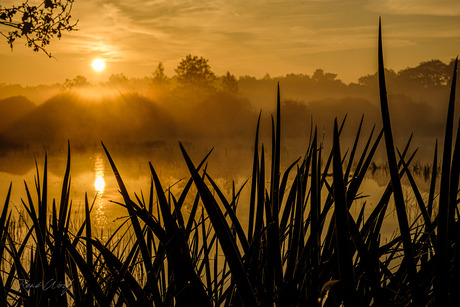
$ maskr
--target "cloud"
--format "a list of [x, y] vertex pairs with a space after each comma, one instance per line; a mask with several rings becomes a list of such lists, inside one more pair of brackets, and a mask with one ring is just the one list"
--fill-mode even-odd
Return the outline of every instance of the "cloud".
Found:
[[408, 0], [404, 1], [394, 0], [370, 0], [367, 6], [366, 6], [369, 10], [383, 14], [408, 15], [416, 15], [439, 16], [460, 16], [460, 2], [456, 0]]
[[285, 63], [293, 56], [298, 57], [325, 52], [369, 48], [373, 45], [376, 26], [349, 24], [340, 17], [355, 18], [346, 12], [358, 14], [362, 4], [352, 6], [337, 2], [332, 7], [319, 1], [296, 1], [262, 0], [248, 1], [236, 0], [231, 2], [211, 0], [177, 1], [142, 1], [138, 0], [128, 1], [107, 1], [98, 0], [90, 2], [80, 2], [75, 8], [74, 15], [80, 18], [79, 31], [66, 38], [66, 45], [59, 51], [65, 53], [75, 53], [83, 55], [99, 54], [114, 62], [129, 62], [137, 65], [154, 67], [161, 60], [170, 71], [188, 53], [208, 57], [215, 68], [243, 70], [248, 65], [243, 63], [257, 61]]
[[[345, 68], [345, 72], [336, 70], [352, 63], [345, 56], [356, 57], [355, 66], [363, 60], [363, 54], [368, 54], [376, 45], [378, 16], [383, 15], [385, 47], [398, 49], [398, 55], [405, 49], [413, 51], [415, 46], [434, 50], [430, 58], [440, 53], [439, 42], [450, 41], [443, 45], [444, 58], [451, 56], [460, 37], [460, 29], [455, 19], [447, 16], [460, 15], [460, 5], [452, 0], [410, 0], [406, 1], [384, 0], [361, 0], [349, 1], [327, 0], [178, 0], [94, 0], [92, 1], [75, 1], [72, 16], [79, 19], [78, 32], [64, 33], [62, 40], [51, 42], [50, 51], [58, 58], [70, 59], [64, 70], [75, 68], [69, 75], [83, 74], [82, 64], [97, 56], [105, 57], [109, 61], [117, 63], [112, 68], [129, 76], [144, 76], [150, 73], [159, 62], [163, 62], [168, 75], [174, 74], [174, 68], [185, 55], [192, 54], [207, 57], [215, 73], [220, 74], [229, 70], [233, 73], [243, 75], [247, 74], [262, 75], [268, 72], [273, 75], [320, 67], [329, 69], [342, 75], [357, 68]], [[26, 55], [18, 48], [11, 56]], [[2, 55], [11, 52], [7, 47], [0, 51]]]

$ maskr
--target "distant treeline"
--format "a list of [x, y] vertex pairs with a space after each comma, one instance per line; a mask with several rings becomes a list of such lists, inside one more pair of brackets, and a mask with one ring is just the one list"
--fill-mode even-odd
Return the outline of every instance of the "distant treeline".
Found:
[[[270, 116], [276, 96], [276, 85], [280, 83], [283, 108], [282, 119], [285, 123], [282, 133], [288, 138], [306, 138], [312, 122], [324, 131], [332, 131], [329, 125], [335, 117], [343, 118], [347, 114], [349, 122], [357, 122], [365, 114], [365, 127], [371, 128], [373, 124], [381, 125], [378, 107], [377, 74], [360, 77], [357, 83], [345, 84], [334, 74], [318, 69], [311, 75], [295, 74], [272, 78], [268, 74], [260, 79], [248, 76], [237, 78], [230, 73], [219, 77], [214, 74], [204, 58], [187, 56], [176, 69], [176, 75], [172, 77], [165, 76], [163, 64], [159, 63], [151, 76], [143, 78], [128, 78], [122, 74], [112, 75], [106, 83], [90, 84], [84, 76], [78, 76], [61, 84], [24, 87], [17, 85], [0, 85], [0, 140], [3, 148], [23, 148], [25, 144], [37, 144], [66, 143], [67, 138], [76, 143], [88, 144], [106, 140], [115, 140], [120, 143], [144, 142], [148, 143], [165, 140], [250, 138], [259, 112], [262, 109], [262, 129], [270, 130]], [[406, 139], [410, 130], [417, 136], [433, 138], [440, 135], [446, 110], [444, 105], [438, 102], [448, 100], [448, 89], [453, 62], [446, 64], [436, 59], [396, 72], [390, 69], [386, 72], [392, 119], [397, 136]]]
[[[375, 89], [377, 85], [377, 73], [360, 77], [357, 82], [346, 84], [342, 82], [337, 74], [326, 72], [322, 69], [316, 69], [311, 75], [290, 73], [284, 76], [272, 77], [268, 74], [261, 78], [246, 75], [237, 78], [229, 72], [221, 76], [216, 76], [207, 62], [207, 60], [202, 57], [188, 55], [183, 59], [175, 70], [176, 74], [170, 77], [165, 74], [163, 63], [159, 63], [150, 76], [142, 78], [129, 78], [122, 73], [111, 75], [106, 82], [91, 84], [86, 77], [80, 75], [52, 85], [24, 86], [16, 84], [12, 85], [0, 83], [0, 99], [21, 95], [26, 97], [38, 105], [58, 93], [70, 89], [98, 86], [151, 94], [175, 91], [190, 87], [200, 87], [209, 91], [224, 91], [239, 94], [257, 102], [266, 97], [273, 100], [274, 86], [278, 81], [282, 84], [283, 94], [288, 98], [306, 101], [324, 98], [359, 97], [376, 99]], [[453, 67], [454, 59], [447, 63], [435, 59], [422, 62], [415, 67], [408, 67], [397, 72], [390, 69], [386, 69], [386, 77], [390, 93], [398, 93], [403, 94], [415, 100], [428, 100], [439, 95], [449, 84]]]

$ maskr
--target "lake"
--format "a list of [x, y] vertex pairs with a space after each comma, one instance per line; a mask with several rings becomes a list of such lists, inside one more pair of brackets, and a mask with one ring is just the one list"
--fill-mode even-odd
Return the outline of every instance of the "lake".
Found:
[[[115, 230], [127, 216], [127, 210], [115, 202], [123, 202], [115, 177], [103, 148], [99, 146], [89, 150], [71, 150], [71, 196], [74, 226], [78, 227], [83, 222], [85, 193], [87, 193], [90, 204], [95, 201], [91, 216], [94, 228], [106, 233]], [[151, 161], [162, 183], [164, 189], [170, 189], [177, 198], [189, 178], [189, 174], [177, 143], [173, 144], [157, 144], [148, 148], [121, 148], [116, 146], [112, 149], [108, 148], [132, 199], [136, 199], [135, 192], [140, 199], [147, 199], [150, 189], [151, 175], [148, 162]], [[36, 176], [35, 155], [40, 174], [40, 182], [43, 178], [44, 151], [7, 152], [0, 158], [0, 200], [3, 205], [10, 182], [12, 182], [12, 193], [10, 206], [14, 216], [26, 214], [20, 199], [27, 199], [24, 184], [24, 180], [32, 192], [32, 198], [35, 202], [37, 197], [34, 188], [34, 180]], [[233, 181], [237, 190], [250, 178], [252, 171], [253, 147], [250, 143], [241, 143], [237, 145], [215, 147], [208, 161], [207, 171], [228, 197], [231, 195]], [[383, 193], [389, 180], [389, 174], [386, 168], [377, 168], [368, 171], [360, 190], [361, 194], [367, 196], [352, 206], [351, 211], [355, 218], [359, 213], [362, 203], [367, 202], [365, 216], [369, 215]], [[48, 150], [48, 198], [59, 201], [66, 164], [66, 149]], [[303, 154], [304, 144], [297, 143], [284, 146], [282, 150], [282, 171]], [[212, 147], [205, 144], [186, 143], [184, 144], [196, 166]], [[242, 224], [247, 225], [248, 211], [247, 205], [249, 198], [250, 182], [242, 191], [237, 212]], [[390, 207], [382, 231], [382, 236], [388, 238], [396, 231], [398, 226], [394, 209]], [[426, 198], [429, 187], [429, 180], [420, 172], [413, 173], [419, 188]], [[408, 181], [404, 180], [405, 197], [409, 200], [408, 213], [415, 202]], [[193, 201], [191, 197], [182, 210], [185, 217]], [[269, 169], [270, 162], [267, 156], [266, 168]], [[292, 171], [291, 178], [295, 177]]]

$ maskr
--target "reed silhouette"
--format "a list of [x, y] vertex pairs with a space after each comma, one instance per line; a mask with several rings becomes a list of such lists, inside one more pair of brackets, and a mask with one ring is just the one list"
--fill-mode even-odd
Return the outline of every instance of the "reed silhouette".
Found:
[[[412, 176], [410, 166], [417, 150], [410, 149], [411, 139], [401, 151], [395, 148], [389, 112], [391, 100], [387, 98], [381, 29], [379, 25], [379, 71], [380, 105], [383, 130], [373, 129], [366, 138], [362, 152], [357, 148], [362, 136], [362, 119], [355, 135], [352, 147], [345, 153], [340, 139], [347, 121], [333, 121], [333, 149], [329, 153], [323, 148], [316, 128], [311, 128], [311, 136], [303, 157], [293, 162], [285, 170], [281, 170], [282, 110], [279, 86], [277, 92], [276, 114], [271, 119], [271, 147], [267, 148], [260, 140], [260, 114], [255, 133], [252, 176], [242, 187], [233, 187], [232, 195], [226, 195], [205, 169], [211, 152], [197, 164], [193, 162], [183, 144], [179, 145], [190, 175], [181, 191], [176, 195], [162, 186], [153, 163], [149, 163], [152, 180], [150, 189], [145, 195], [129, 194], [108, 148], [103, 145], [123, 198], [122, 204], [128, 214], [123, 225], [105, 242], [95, 236], [91, 224], [91, 206], [86, 196], [84, 222], [75, 229], [69, 227], [72, 216], [72, 204], [69, 198], [70, 180], [70, 145], [60, 198], [51, 200], [47, 190], [47, 158], [41, 176], [38, 170], [34, 189], [37, 195], [35, 202], [26, 183], [27, 199], [22, 203], [31, 222], [21, 237], [14, 237], [8, 192], [0, 219], [0, 259], [2, 268], [0, 282], [0, 300], [5, 304], [36, 306], [44, 304], [101, 306], [118, 305], [167, 306], [410, 306], [432, 305], [453, 306], [458, 303], [459, 237], [458, 189], [460, 144], [459, 130], [454, 142], [454, 112], [457, 66], [455, 62], [446, 122], [439, 195], [435, 195], [438, 159], [436, 144], [428, 199], [424, 199]], [[366, 204], [360, 193], [360, 188], [366, 174], [370, 170], [377, 149], [384, 138], [391, 179], [379, 201], [368, 216], [364, 215]], [[390, 242], [381, 242], [382, 223], [393, 205], [396, 209], [400, 229]], [[403, 197], [400, 179], [407, 176], [414, 198], [408, 200]], [[250, 190], [248, 204], [239, 204], [239, 195], [247, 185]], [[238, 213], [242, 205], [248, 208], [248, 224], [244, 226]], [[194, 203], [187, 215], [182, 208], [187, 198]], [[416, 214], [408, 215], [407, 209], [411, 204], [417, 208]], [[349, 210], [358, 207], [359, 215], [353, 216]], [[61, 286], [45, 287], [47, 281]]]

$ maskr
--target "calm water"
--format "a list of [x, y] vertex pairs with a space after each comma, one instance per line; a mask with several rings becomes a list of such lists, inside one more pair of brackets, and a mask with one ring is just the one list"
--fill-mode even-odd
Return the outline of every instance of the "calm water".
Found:
[[[123, 202], [116, 180], [102, 147], [89, 151], [71, 153], [71, 196], [73, 211], [78, 215], [84, 212], [84, 201], [86, 192], [90, 203], [94, 200], [92, 217], [96, 227], [111, 228], [118, 224], [116, 219], [126, 216], [126, 210], [115, 202]], [[171, 187], [172, 193], [178, 193], [185, 184], [188, 177], [188, 171], [179, 150], [179, 146], [175, 145], [160, 149], [130, 153], [115, 150], [111, 151], [112, 157], [133, 200], [136, 194], [141, 198], [142, 192], [147, 201], [150, 188], [151, 176], [148, 162], [151, 161], [162, 183], [164, 189]], [[32, 192], [32, 197], [35, 202], [37, 197], [34, 187], [37, 174], [34, 156], [36, 156], [41, 182], [43, 178], [44, 153], [37, 154], [31, 153], [10, 153], [0, 158], [0, 207], [4, 203], [10, 182], [12, 183], [11, 207], [14, 213], [24, 212], [21, 199], [26, 199], [24, 180]], [[227, 150], [214, 150], [209, 162], [208, 171], [223, 190], [230, 192], [233, 179], [238, 188], [251, 174], [251, 163], [252, 155], [248, 149], [240, 148], [231, 153]], [[59, 202], [66, 165], [66, 151], [48, 154], [48, 184], [49, 198], [54, 198]], [[201, 147], [199, 149], [189, 146], [191, 156], [196, 166], [211, 148]]]
[[[91, 217], [95, 228], [113, 231], [127, 215], [126, 209], [114, 202], [122, 202], [117, 183], [105, 154], [101, 147], [90, 151], [72, 153], [71, 162], [71, 198], [75, 225], [80, 225], [83, 220], [85, 192], [90, 202], [95, 201]], [[171, 187], [171, 191], [178, 196], [189, 177], [185, 163], [176, 145], [169, 145], [147, 151], [123, 151], [111, 150], [111, 154], [133, 200], [136, 194], [142, 199], [141, 190], [147, 202], [151, 179], [148, 161], [152, 162], [160, 178], [164, 189]], [[0, 201], [3, 205], [10, 182], [13, 184], [11, 202], [11, 207], [14, 214], [25, 214], [21, 200], [26, 198], [24, 180], [32, 191], [32, 197], [35, 202], [37, 198], [34, 188], [34, 179], [36, 175], [34, 155], [36, 156], [41, 180], [43, 175], [44, 153], [10, 153], [0, 158]], [[252, 170], [252, 147], [243, 146], [231, 148], [215, 148], [208, 161], [208, 172], [226, 194], [231, 195], [233, 180], [237, 190], [250, 177]], [[369, 196], [352, 207], [352, 214], [357, 216], [363, 202], [367, 202], [365, 213], [368, 216], [382, 195], [389, 180], [389, 174], [383, 168], [373, 173], [369, 171], [367, 177], [361, 187], [362, 195]], [[48, 171], [49, 199], [55, 198], [59, 202], [66, 162], [66, 151], [51, 153], [48, 157]], [[243, 224], [247, 224], [249, 184], [243, 191], [238, 208], [238, 214]], [[397, 228], [396, 213], [391, 209], [384, 224], [383, 235], [388, 238]], [[188, 150], [196, 166], [210, 149], [205, 146], [195, 146], [188, 144]], [[302, 150], [298, 147], [290, 150], [285, 149], [281, 158], [285, 161], [284, 168], [302, 154]], [[429, 184], [419, 173], [416, 179], [420, 190], [427, 196]], [[406, 199], [413, 199], [406, 181]], [[185, 204], [184, 214], [186, 217], [189, 204]]]

